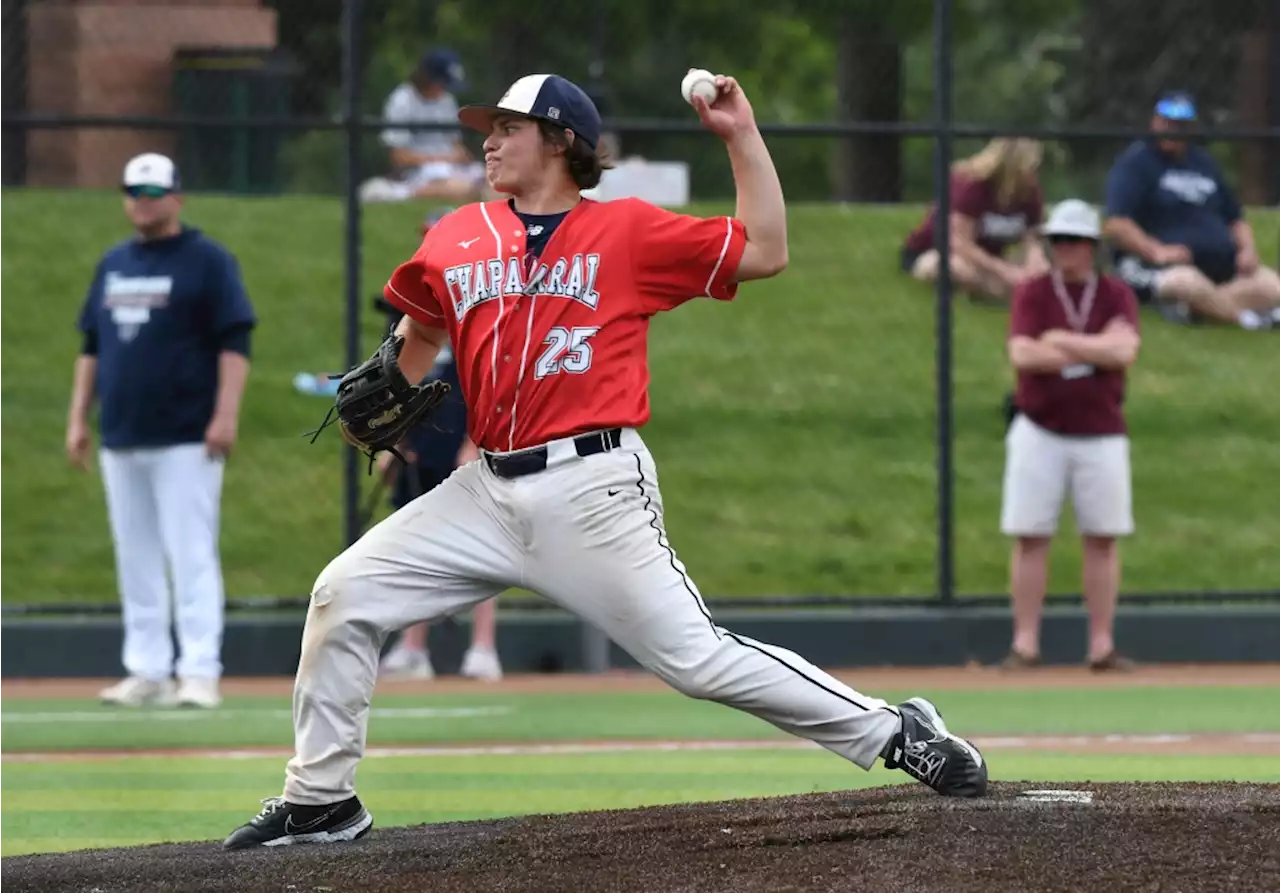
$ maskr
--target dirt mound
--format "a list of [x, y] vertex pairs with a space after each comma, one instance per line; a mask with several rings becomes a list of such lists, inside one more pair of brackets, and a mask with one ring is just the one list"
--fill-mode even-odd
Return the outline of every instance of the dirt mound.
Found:
[[275, 893], [443, 891], [645, 891], [649, 893], [787, 891], [1079, 891], [1209, 891], [1280, 889], [1280, 785], [995, 783], [988, 797], [977, 801], [946, 800], [917, 785], [827, 794], [377, 830], [358, 844], [224, 853], [214, 844], [166, 845], [4, 859], [5, 893], [27, 891], [93, 893], [220, 891]]

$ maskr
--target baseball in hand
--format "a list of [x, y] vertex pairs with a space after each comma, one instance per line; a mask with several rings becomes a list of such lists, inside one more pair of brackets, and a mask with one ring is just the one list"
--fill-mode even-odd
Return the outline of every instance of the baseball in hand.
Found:
[[695, 95], [702, 97], [709, 104], [714, 102], [718, 94], [714, 74], [704, 69], [690, 69], [681, 82], [681, 91], [684, 99], [691, 104]]

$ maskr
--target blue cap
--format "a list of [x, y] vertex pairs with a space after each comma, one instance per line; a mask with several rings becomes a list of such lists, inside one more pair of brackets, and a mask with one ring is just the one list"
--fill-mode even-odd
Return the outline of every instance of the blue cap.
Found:
[[519, 78], [506, 92], [496, 105], [471, 105], [463, 107], [458, 114], [460, 122], [467, 127], [488, 134], [495, 118], [504, 114], [512, 114], [546, 121], [574, 132], [576, 138], [580, 139], [594, 149], [598, 143], [601, 127], [600, 115], [594, 103], [584, 90], [565, 78], [552, 74], [535, 74]]
[[455, 51], [445, 48], [438, 48], [427, 52], [419, 59], [418, 70], [433, 80], [451, 90], [460, 89], [465, 83], [465, 72], [460, 58]]
[[1190, 95], [1184, 92], [1175, 92], [1167, 94], [1160, 98], [1155, 107], [1156, 114], [1166, 119], [1174, 121], [1195, 121], [1197, 117], [1194, 101]]

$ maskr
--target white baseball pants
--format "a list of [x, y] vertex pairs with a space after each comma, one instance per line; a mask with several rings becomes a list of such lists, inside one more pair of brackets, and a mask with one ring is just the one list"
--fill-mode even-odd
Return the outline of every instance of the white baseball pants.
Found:
[[[124, 627], [123, 664], [128, 674], [155, 681], [173, 676], [213, 679], [221, 677], [224, 594], [218, 539], [224, 460], [210, 458], [203, 443], [149, 449], [101, 450], [99, 455], [113, 540]], [[172, 580], [172, 602], [180, 654], [175, 667], [171, 626], [170, 576]]]
[[547, 470], [508, 481], [494, 474], [482, 458], [460, 468], [446, 481], [381, 522], [326, 567], [315, 582], [304, 632], [294, 694], [295, 756], [288, 762], [284, 795], [289, 802], [319, 806], [352, 797], [357, 763], [365, 749], [368, 713], [384, 637], [403, 627], [460, 612], [515, 585], [535, 591], [596, 625], [644, 666], [682, 693], [744, 710], [790, 733], [813, 741], [867, 769], [901, 726], [898, 712], [881, 700], [860, 694], [791, 652], [737, 635], [716, 625], [695, 586], [667, 540], [655, 465], [636, 430], [624, 430], [620, 449], [580, 459], [569, 439], [550, 443]]

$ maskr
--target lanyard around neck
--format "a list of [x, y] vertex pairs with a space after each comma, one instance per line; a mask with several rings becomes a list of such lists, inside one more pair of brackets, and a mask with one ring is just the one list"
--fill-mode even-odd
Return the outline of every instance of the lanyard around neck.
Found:
[[1088, 322], [1095, 299], [1098, 285], [1098, 277], [1096, 273], [1091, 274], [1085, 285], [1084, 291], [1081, 302], [1078, 308], [1070, 298], [1059, 270], [1054, 270], [1051, 277], [1054, 291], [1066, 315], [1069, 324], [1076, 332], [1084, 332]]

